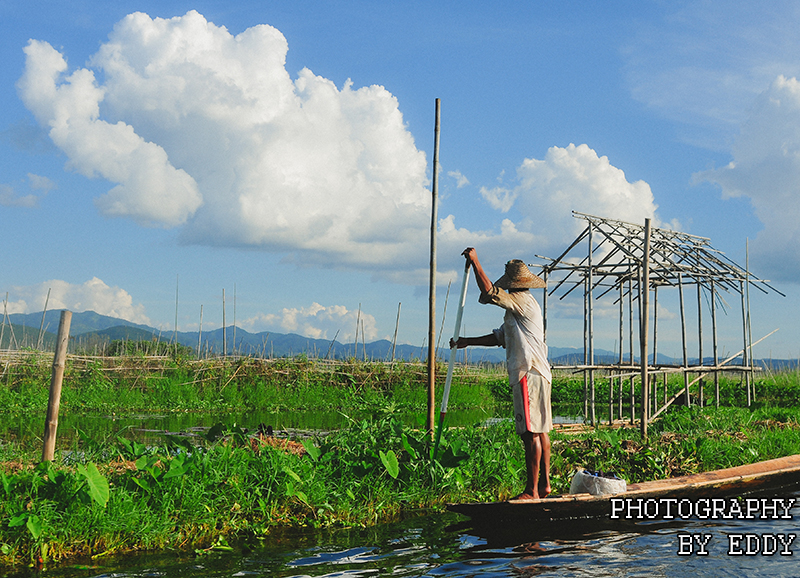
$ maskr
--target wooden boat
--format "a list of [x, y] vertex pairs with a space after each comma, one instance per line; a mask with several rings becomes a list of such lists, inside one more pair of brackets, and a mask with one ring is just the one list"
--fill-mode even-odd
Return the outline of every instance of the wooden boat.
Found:
[[[668, 499], [697, 501], [703, 499], [761, 494], [771, 491], [797, 489], [800, 485], [800, 454], [747, 465], [680, 477], [627, 485], [626, 493], [599, 496], [580, 494], [552, 496], [536, 500], [481, 503], [448, 504], [447, 510], [468, 516], [473, 526], [480, 525], [498, 528], [505, 526], [520, 527], [520, 524], [548, 521], [565, 521], [583, 519], [612, 520], [612, 505], [618, 508], [621, 500], [633, 500], [634, 507], [651, 506], [640, 519], [655, 518], [664, 520], [664, 509], [659, 513], [655, 509], [659, 504], [664, 505]], [[632, 520], [624, 510], [619, 521]]]

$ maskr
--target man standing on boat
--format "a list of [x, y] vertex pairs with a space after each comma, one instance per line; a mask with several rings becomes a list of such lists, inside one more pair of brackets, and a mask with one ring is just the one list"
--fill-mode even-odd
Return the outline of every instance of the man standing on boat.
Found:
[[461, 348], [469, 346], [500, 346], [506, 349], [507, 369], [513, 394], [516, 431], [521, 437], [525, 451], [527, 483], [525, 489], [515, 500], [527, 500], [543, 498], [550, 493], [550, 441], [548, 432], [552, 429], [551, 388], [552, 377], [544, 340], [543, 319], [540, 308], [529, 289], [546, 287], [545, 282], [530, 271], [523, 261], [516, 259], [506, 262], [504, 275], [492, 284], [481, 265], [474, 248], [468, 248], [462, 253], [473, 270], [481, 293], [479, 303], [494, 304], [506, 310], [503, 325], [489, 334], [478, 337], [460, 337], [455, 344], [451, 338], [450, 346]]

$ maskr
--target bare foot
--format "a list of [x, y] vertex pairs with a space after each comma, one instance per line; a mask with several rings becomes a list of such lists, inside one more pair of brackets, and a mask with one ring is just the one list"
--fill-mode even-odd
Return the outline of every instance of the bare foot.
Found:
[[538, 492], [540, 497], [543, 498], [547, 496], [551, 493], [551, 486], [548, 484], [540, 484], [538, 488]]
[[527, 501], [536, 500], [540, 498], [537, 492], [530, 493], [526, 491], [509, 500], [510, 501]]

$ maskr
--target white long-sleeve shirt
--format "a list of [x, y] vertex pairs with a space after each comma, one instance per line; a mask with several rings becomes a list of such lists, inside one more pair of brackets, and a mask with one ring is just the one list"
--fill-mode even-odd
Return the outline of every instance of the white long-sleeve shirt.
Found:
[[494, 285], [491, 290], [481, 296], [480, 302], [494, 304], [505, 309], [504, 324], [493, 331], [499, 344], [506, 349], [507, 369], [511, 383], [518, 383], [524, 375], [533, 370], [540, 374], [548, 383], [552, 382], [551, 368], [548, 359], [548, 349], [544, 339], [543, 319], [540, 307], [530, 291], [516, 291], [510, 293]]

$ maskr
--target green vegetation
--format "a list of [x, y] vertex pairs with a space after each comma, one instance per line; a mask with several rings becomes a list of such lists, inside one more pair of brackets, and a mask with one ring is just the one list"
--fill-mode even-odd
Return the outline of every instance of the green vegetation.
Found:
[[[425, 366], [419, 363], [400, 362], [390, 363], [357, 361], [331, 362], [301, 358], [267, 360], [250, 358], [198, 361], [183, 357], [156, 358], [136, 355], [123, 357], [88, 358], [70, 357], [65, 372], [61, 406], [62, 411], [147, 412], [244, 410], [253, 408], [335, 410], [351, 411], [383, 404], [387, 399], [399, 409], [417, 411], [426, 405]], [[0, 411], [29, 412], [46, 410], [52, 356], [32, 353], [21, 362], [9, 364], [0, 380]], [[492, 407], [499, 402], [494, 394], [501, 395], [497, 385], [507, 380], [503, 369], [480, 370], [460, 368], [454, 375], [449, 408]], [[447, 367], [440, 363], [436, 373], [441, 392]]]
[[[366, 526], [410, 515], [441, 510], [446, 502], [501, 500], [519, 492], [524, 484], [522, 447], [510, 421], [446, 430], [437, 460], [432, 460], [430, 434], [404, 424], [398, 417], [408, 409], [421, 414], [425, 406], [424, 369], [421, 365], [353, 362], [331, 364], [300, 358], [268, 362], [246, 359], [222, 363], [129, 357], [121, 361], [72, 359], [66, 375], [62, 411], [167, 409], [200, 410], [213, 406], [239, 409], [271, 404], [290, 407], [294, 404], [368, 415], [366, 419], [352, 419], [348, 427], [316, 438], [288, 441], [251, 435], [236, 426], [213, 426], [202, 439], [168, 436], [149, 446], [120, 436], [97, 440], [85, 434], [72, 437], [53, 463], [37, 464], [41, 448], [0, 442], [0, 567], [24, 564], [39, 565], [74, 557], [94, 557], [145, 549], [167, 549], [205, 553], [265, 539], [285, 526], [341, 527]], [[575, 467], [615, 472], [631, 482], [681, 475], [800, 453], [800, 407], [777, 407], [768, 400], [790, 399], [797, 387], [797, 374], [772, 376], [757, 385], [759, 404], [751, 408], [675, 408], [651, 426], [648, 440], [642, 440], [637, 429], [601, 429], [579, 434], [552, 433], [552, 482], [556, 493], [566, 493]], [[45, 407], [48, 366], [30, 355], [24, 363], [8, 364], [0, 382], [0, 412], [40, 411]], [[465, 407], [494, 405], [503, 416], [507, 385], [502, 370], [458, 370], [450, 404]], [[560, 380], [553, 386], [558, 395], [582, 394], [583, 382]], [[725, 390], [741, 387], [732, 380]]]

